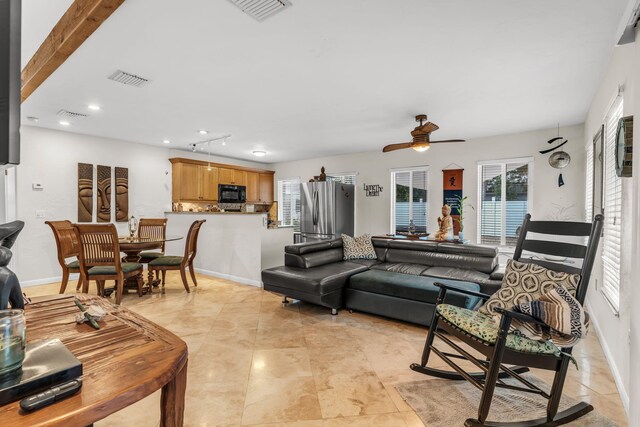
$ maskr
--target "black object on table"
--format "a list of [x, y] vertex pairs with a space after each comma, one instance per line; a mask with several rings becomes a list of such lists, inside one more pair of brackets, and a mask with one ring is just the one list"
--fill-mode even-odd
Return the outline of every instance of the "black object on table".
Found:
[[78, 392], [82, 385], [82, 380], [79, 378], [63, 384], [49, 388], [49, 389], [37, 394], [35, 394], [24, 399], [20, 403], [20, 408], [26, 411], [31, 411], [39, 409], [61, 400]]
[[67, 348], [59, 339], [55, 339], [27, 344], [25, 358], [21, 369], [10, 374], [5, 377], [0, 378], [0, 406], [38, 392], [42, 390], [80, 377], [83, 373], [82, 364]]

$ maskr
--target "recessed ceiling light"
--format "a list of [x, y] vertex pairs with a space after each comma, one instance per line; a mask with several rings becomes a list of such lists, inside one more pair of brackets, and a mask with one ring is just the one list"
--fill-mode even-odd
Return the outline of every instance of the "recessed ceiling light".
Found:
[[165, 144], [169, 144], [171, 141], [167, 139], [163, 139], [162, 142]]
[[267, 154], [266, 151], [256, 150], [251, 152], [253, 153], [252, 154], [258, 157], [263, 157]]
[[98, 111], [102, 108], [98, 105], [94, 104], [89, 104], [88, 107], [90, 110], [97, 111]]
[[66, 121], [59, 121], [59, 124], [63, 126], [69, 126], [70, 124], [70, 122]]
[[210, 132], [207, 130], [198, 130], [198, 133], [204, 135], [208, 134]]

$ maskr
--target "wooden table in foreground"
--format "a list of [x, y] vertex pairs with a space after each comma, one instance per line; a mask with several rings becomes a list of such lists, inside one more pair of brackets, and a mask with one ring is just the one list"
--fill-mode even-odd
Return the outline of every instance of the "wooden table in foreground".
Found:
[[37, 299], [25, 309], [28, 342], [59, 338], [83, 364], [83, 385], [79, 393], [45, 408], [29, 413], [20, 410], [18, 401], [0, 407], [0, 424], [8, 426], [87, 426], [146, 397], [162, 387], [161, 404], [161, 426], [170, 427], [183, 425], [188, 353], [186, 343], [170, 332], [123, 307], [115, 306], [105, 299], [95, 296], [83, 295], [78, 297], [85, 305], [98, 304], [109, 313], [100, 323], [101, 329], [95, 330], [85, 323], [76, 325], [75, 316], [80, 312], [74, 303], [74, 296], [59, 295]]

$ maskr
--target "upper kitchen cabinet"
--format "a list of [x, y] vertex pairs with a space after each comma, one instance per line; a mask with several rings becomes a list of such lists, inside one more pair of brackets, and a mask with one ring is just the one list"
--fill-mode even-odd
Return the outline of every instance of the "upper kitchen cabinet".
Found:
[[259, 173], [255, 172], [246, 172], [246, 194], [247, 202], [256, 202], [260, 201], [260, 192], [259, 177]]
[[259, 184], [260, 188], [259, 193], [259, 198], [261, 202], [273, 203], [274, 199], [274, 177], [273, 173], [259, 173]]
[[273, 182], [274, 171], [255, 169], [225, 164], [214, 163], [182, 158], [172, 158], [172, 198], [174, 203], [181, 202], [204, 202], [209, 203], [218, 201], [218, 184], [247, 186], [247, 203], [272, 203], [274, 199]]
[[226, 167], [219, 167], [219, 184], [238, 185], [246, 186], [246, 172], [243, 170], [239, 170], [234, 168]]

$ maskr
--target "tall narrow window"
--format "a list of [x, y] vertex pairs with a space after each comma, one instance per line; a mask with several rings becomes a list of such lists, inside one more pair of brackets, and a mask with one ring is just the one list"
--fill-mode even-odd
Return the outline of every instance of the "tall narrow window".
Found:
[[478, 222], [479, 226], [478, 243], [485, 244], [507, 246], [515, 246], [523, 220], [531, 205], [532, 172], [533, 160], [529, 158], [496, 161], [480, 162], [478, 166], [479, 185], [478, 194]]
[[595, 165], [594, 160], [594, 144], [589, 144], [586, 151], [586, 163], [585, 168], [586, 172], [585, 181], [585, 220], [590, 223], [593, 219], [594, 213], [593, 205], [594, 197], [594, 181], [595, 177], [594, 168]]
[[428, 211], [428, 171], [425, 167], [421, 169], [394, 171], [392, 173], [392, 220], [391, 229], [392, 233], [408, 232], [411, 219], [416, 227], [416, 233], [427, 233]]
[[605, 119], [604, 177], [604, 217], [603, 266], [603, 280], [602, 293], [617, 313], [619, 309], [620, 265], [622, 209], [622, 183], [615, 171], [615, 140], [617, 124], [623, 113], [623, 98], [619, 96], [614, 102]]
[[300, 181], [299, 178], [278, 180], [278, 216], [282, 226], [290, 226], [294, 227], [294, 231], [299, 231], [300, 225]]

